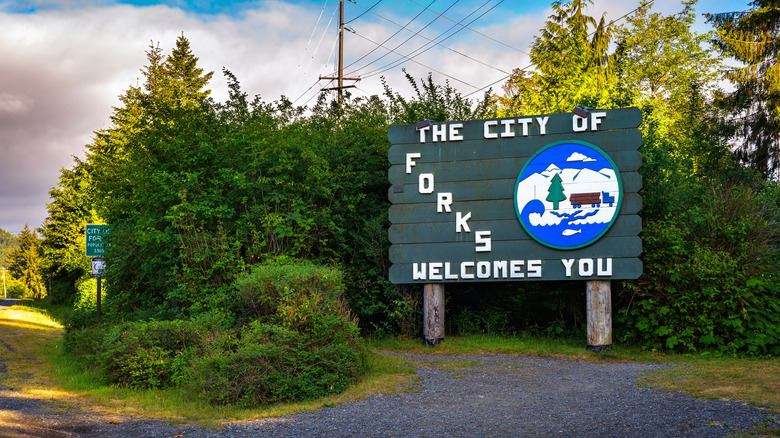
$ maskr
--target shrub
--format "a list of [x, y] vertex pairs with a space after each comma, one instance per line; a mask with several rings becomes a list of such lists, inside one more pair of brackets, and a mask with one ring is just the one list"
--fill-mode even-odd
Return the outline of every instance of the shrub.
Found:
[[213, 403], [235, 403], [249, 406], [280, 401], [300, 400], [341, 392], [365, 370], [364, 353], [358, 341], [358, 327], [341, 298], [342, 283], [339, 271], [310, 265], [263, 265], [237, 280], [236, 286], [254, 320], [239, 331], [234, 349], [219, 354], [193, 358], [191, 371], [185, 381], [188, 388]]
[[97, 366], [109, 382], [131, 387], [152, 388], [181, 387], [211, 403], [251, 406], [281, 401], [301, 400], [341, 392], [365, 370], [365, 354], [359, 342], [357, 324], [343, 302], [341, 273], [337, 270], [299, 264], [289, 266], [267, 265], [256, 267], [252, 273], [241, 276], [236, 282], [237, 294], [244, 302], [234, 309], [241, 318], [219, 311], [201, 314], [190, 320], [125, 322], [107, 327], [95, 326], [91, 311], [77, 311], [67, 324], [65, 341], [66, 351], [87, 366]]
[[643, 235], [645, 247], [645, 275], [631, 286], [633, 293], [633, 305], [625, 310], [620, 320], [627, 327], [622, 339], [639, 341], [647, 348], [675, 350], [686, 352], [713, 349], [730, 354], [780, 354], [780, 285], [776, 276], [778, 261], [775, 251], [779, 234], [776, 208], [771, 191], [767, 193], [737, 185], [714, 186], [700, 194], [702, 200], [661, 220], [651, 221], [644, 226]]

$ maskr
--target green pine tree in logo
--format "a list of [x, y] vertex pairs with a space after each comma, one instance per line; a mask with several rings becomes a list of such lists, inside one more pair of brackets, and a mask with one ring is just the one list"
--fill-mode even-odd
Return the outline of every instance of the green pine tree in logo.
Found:
[[561, 178], [557, 172], [552, 179], [550, 187], [548, 189], [548, 195], [546, 200], [553, 203], [553, 210], [557, 210], [559, 207], [559, 202], [567, 199], [566, 195], [564, 194], [564, 190]]

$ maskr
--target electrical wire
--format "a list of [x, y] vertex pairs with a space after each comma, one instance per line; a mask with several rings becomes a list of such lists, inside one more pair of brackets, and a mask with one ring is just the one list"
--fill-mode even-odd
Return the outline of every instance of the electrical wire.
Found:
[[295, 81], [295, 77], [300, 69], [304, 58], [308, 50], [315, 33], [327, 6], [328, 1], [326, 0], [315, 24], [306, 46], [298, 62], [296, 69], [296, 74], [292, 75], [290, 83], [287, 88], [287, 95]]
[[[362, 13], [356, 17], [345, 23], [343, 24], [348, 24], [358, 19], [367, 13], [380, 3], [383, 0], [378, 0], [376, 3]], [[357, 5], [357, 2], [354, 0], [347, 0], [349, 1]]]
[[[418, 13], [417, 15], [407, 22], [407, 24], [401, 27], [399, 24], [393, 23], [400, 27], [397, 31], [385, 40], [382, 44], [384, 44], [389, 41], [404, 29], [405, 29], [421, 15], [425, 11], [423, 10]], [[365, 58], [378, 49], [382, 45], [377, 45], [370, 51], [351, 63], [344, 67], [345, 69], [350, 67]], [[349, 76], [353, 75], [363, 68], [363, 67], [346, 74]], [[367, 66], [377, 61], [388, 54], [389, 52], [366, 65]], [[369, 12], [371, 8], [366, 9], [364, 13], [359, 16], [361, 16]], [[429, 26], [433, 22], [431, 22], [422, 28], [424, 29]], [[430, 6], [437, 0], [433, 0], [429, 5]], [[362, 7], [362, 6], [352, 0], [355, 4]], [[457, 0], [453, 5], [460, 1], [461, 0]], [[377, 16], [379, 14], [373, 13]]]
[[[401, 57], [406, 58], [404, 62], [411, 61], [425, 68], [438, 73], [449, 78], [461, 83], [469, 86], [473, 88], [478, 88], [474, 85], [447, 74], [427, 65], [415, 60], [386, 47], [382, 47], [392, 51]], [[360, 37], [374, 44], [380, 44], [356, 32], [355, 34]]]
[[[435, 45], [426, 44], [413, 51], [403, 60], [398, 60], [379, 68], [365, 74], [364, 77], [369, 77], [378, 75], [407, 62], [407, 61], [417, 57], [430, 50], [437, 45], [441, 45], [440, 42], [433, 41]], [[456, 51], [456, 53], [460, 54], [479, 63], [511, 76], [511, 73], [475, 59]], [[472, 20], [467, 24], [471, 24], [481, 18], [503, 2], [504, 0], [501, 1]], [[462, 19], [461, 23], [467, 19], [472, 15], [488, 4], [491, 1], [489, 0]], [[464, 28], [462, 27], [440, 41], [443, 42], [459, 33]], [[457, 26], [452, 26], [437, 36], [436, 39], [446, 34]], [[442, 45], [442, 47], [447, 47]]]
[[[530, 54], [520, 49], [505, 43], [481, 32], [471, 28], [467, 26], [462, 26], [467, 29], [479, 35], [499, 44], [516, 51], [530, 56]], [[450, 21], [456, 24], [455, 20], [454, 20], [444, 15], [444, 13], [439, 13], [433, 10], [428, 8], [414, 0], [408, 0], [411, 2], [423, 7], [433, 13], [438, 15], [440, 17]]]

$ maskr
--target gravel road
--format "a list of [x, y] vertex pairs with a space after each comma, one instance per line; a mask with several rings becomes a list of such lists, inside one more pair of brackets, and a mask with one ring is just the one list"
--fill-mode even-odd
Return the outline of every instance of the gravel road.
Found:
[[407, 354], [388, 352], [384, 354], [403, 357], [417, 368], [420, 380], [399, 394], [373, 396], [367, 399], [322, 409], [317, 412], [300, 414], [271, 419], [227, 423], [216, 429], [176, 425], [134, 418], [59, 411], [31, 401], [15, 399], [11, 389], [0, 390], [0, 436], [57, 438], [62, 437], [173, 437], [185, 438], [208, 437], [230, 438], [237, 437], [539, 437], [719, 437], [749, 432], [760, 422], [778, 423], [780, 418], [764, 410], [739, 403], [719, 400], [710, 401], [635, 385], [636, 377], [642, 373], [665, 365], [625, 363], [597, 363], [556, 358], [508, 355], [455, 355]]

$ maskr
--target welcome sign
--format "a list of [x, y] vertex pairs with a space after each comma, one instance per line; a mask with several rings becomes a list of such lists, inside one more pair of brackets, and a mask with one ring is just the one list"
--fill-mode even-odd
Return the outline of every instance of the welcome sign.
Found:
[[590, 112], [587, 118], [568, 113], [512, 118], [437, 123], [418, 128], [414, 125], [391, 126], [388, 136], [393, 146], [389, 149], [390, 209], [390, 280], [394, 283], [440, 283], [462, 281], [584, 280], [632, 279], [641, 275], [641, 221], [639, 217], [641, 178], [637, 171], [641, 165], [641, 133], [636, 129], [641, 121], [641, 112], [634, 108]]

